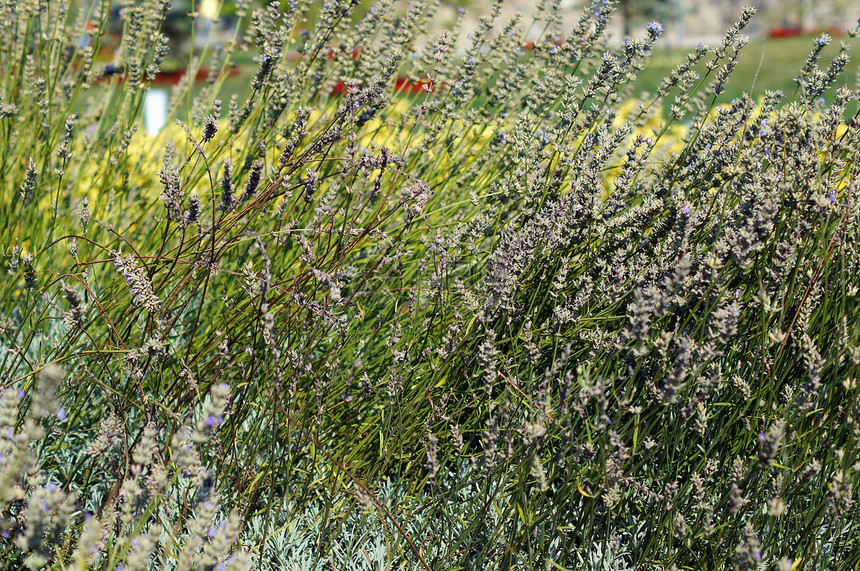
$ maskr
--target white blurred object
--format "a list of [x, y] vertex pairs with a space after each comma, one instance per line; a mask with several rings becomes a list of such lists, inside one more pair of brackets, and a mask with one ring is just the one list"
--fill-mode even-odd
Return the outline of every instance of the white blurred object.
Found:
[[220, 8], [220, 4], [219, 0], [203, 0], [199, 5], [198, 11], [198, 16], [195, 20], [195, 28], [194, 42], [196, 48], [205, 48], [209, 43], [210, 37], [216, 29], [215, 23], [218, 19]]
[[204, 17], [214, 21], [218, 19], [220, 8], [218, 0], [203, 0], [200, 5], [199, 12]]
[[167, 89], [153, 88], [146, 93], [144, 104], [144, 125], [147, 132], [151, 134], [157, 134], [166, 121], [167, 117], [168, 97]]

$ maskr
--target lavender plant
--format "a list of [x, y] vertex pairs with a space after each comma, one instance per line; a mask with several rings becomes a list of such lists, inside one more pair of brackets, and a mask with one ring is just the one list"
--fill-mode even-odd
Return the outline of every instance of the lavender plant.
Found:
[[[791, 96], [776, 91], [717, 104], [747, 42], [748, 8], [716, 47], [699, 46], [650, 94], [636, 95], [632, 86], [663, 31], [656, 23], [616, 46], [606, 40], [615, 2], [594, 0], [571, 30], [562, 30], [556, 3], [504, 22], [496, 1], [457, 50], [461, 18], [449, 32], [430, 27], [440, 5], [419, 0], [407, 6], [382, 1], [360, 16], [355, 2], [238, 4], [236, 33], [228, 44], [193, 48], [187, 73], [171, 94], [171, 124], [154, 137], [140, 130], [140, 107], [170, 47], [161, 28], [169, 3], [124, 4], [122, 41], [106, 61], [102, 50], [109, 14], [107, 1], [75, 15], [62, 3], [28, 2], [0, 4], [0, 134], [3, 138], [0, 231], [6, 272], [0, 286], [0, 518], [0, 559], [6, 568], [211, 568], [620, 569], [848, 569], [858, 565], [858, 304], [858, 87], [844, 77], [851, 47], [846, 43], [826, 71], [818, 67], [827, 37], [816, 40]], [[223, 92], [233, 59], [247, 51], [255, 55], [247, 94]]]

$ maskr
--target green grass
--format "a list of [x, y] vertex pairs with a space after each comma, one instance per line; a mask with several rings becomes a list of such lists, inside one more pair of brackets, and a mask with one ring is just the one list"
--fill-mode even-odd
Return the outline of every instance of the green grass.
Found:
[[[784, 38], [753, 38], [740, 54], [738, 64], [725, 91], [718, 99], [718, 103], [727, 103], [746, 93], [758, 99], [767, 90], [780, 90], [788, 96], [793, 96], [797, 89], [796, 77], [813, 45], [814, 36]], [[647, 91], [653, 93], [662, 78], [685, 59], [688, 50], [657, 47], [650, 62], [634, 83], [637, 92]], [[860, 49], [856, 42], [849, 42], [849, 53], [852, 57], [848, 72], [842, 77], [840, 85], [847, 87], [853, 85], [857, 72], [857, 63], [860, 58]], [[838, 52], [840, 42], [850, 38], [836, 36], [822, 54], [823, 63], [829, 62]]]

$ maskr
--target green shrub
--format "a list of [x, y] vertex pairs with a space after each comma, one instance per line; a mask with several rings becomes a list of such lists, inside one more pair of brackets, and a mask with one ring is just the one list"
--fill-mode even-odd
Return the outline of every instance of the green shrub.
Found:
[[[273, 4], [258, 11], [238, 2], [240, 25], [232, 42], [191, 53], [188, 73], [170, 95], [174, 124], [153, 137], [140, 130], [140, 109], [170, 45], [160, 29], [169, 2], [124, 3], [122, 40], [109, 62], [98, 59], [108, 20], [107, 1], [75, 16], [58, 3], [30, 2], [0, 5], [0, 135], [3, 139], [0, 232], [9, 272], [0, 284], [0, 494], [0, 559], [6, 568], [49, 568], [554, 569], [849, 569], [858, 566], [858, 367], [860, 363], [857, 170], [860, 135], [855, 88], [844, 79], [848, 46], [825, 69], [818, 66], [826, 36], [816, 40], [792, 96], [774, 92], [715, 105], [744, 45], [749, 8], [717, 47], [698, 47], [651, 95], [633, 96], [632, 83], [663, 30], [657, 23], [615, 48], [604, 37], [613, 2], [594, 1], [571, 31], [560, 30], [557, 4], [499, 23], [500, 1], [457, 50], [458, 33], [430, 30], [437, 4], [418, 1], [402, 9], [382, 1], [354, 25], [351, 2]], [[235, 55], [250, 50], [257, 69], [245, 99], [221, 92]], [[308, 13], [318, 20], [312, 32], [302, 29]]]

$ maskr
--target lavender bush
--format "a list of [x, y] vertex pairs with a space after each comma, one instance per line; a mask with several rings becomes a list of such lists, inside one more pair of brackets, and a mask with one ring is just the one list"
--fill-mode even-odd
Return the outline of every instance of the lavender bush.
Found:
[[[561, 29], [558, 2], [542, 2], [537, 15], [501, 21], [498, 1], [457, 49], [463, 17], [441, 34], [431, 28], [438, 2], [378, 3], [358, 17], [355, 2], [239, 4], [233, 41], [192, 51], [186, 76], [171, 93], [171, 124], [154, 137], [140, 129], [141, 106], [171, 46], [161, 30], [169, 1], [123, 2], [121, 42], [109, 60], [98, 59], [109, 20], [107, 0], [73, 15], [64, 2], [0, 2], [0, 165], [0, 236], [6, 268], [0, 287], [0, 557], [3, 568], [58, 569], [854, 569], [859, 565], [860, 361], [857, 169], [860, 140], [856, 81], [848, 76], [849, 44], [827, 65], [819, 60], [829, 37], [816, 39], [792, 94], [773, 92], [716, 104], [747, 41], [743, 33], [754, 12], [746, 8], [718, 46], [698, 46], [651, 94], [635, 95], [631, 86], [663, 31], [658, 23], [614, 47], [605, 38], [615, 2], [595, 0], [571, 30]], [[236, 56], [251, 52], [257, 68], [245, 97], [222, 91]]]

